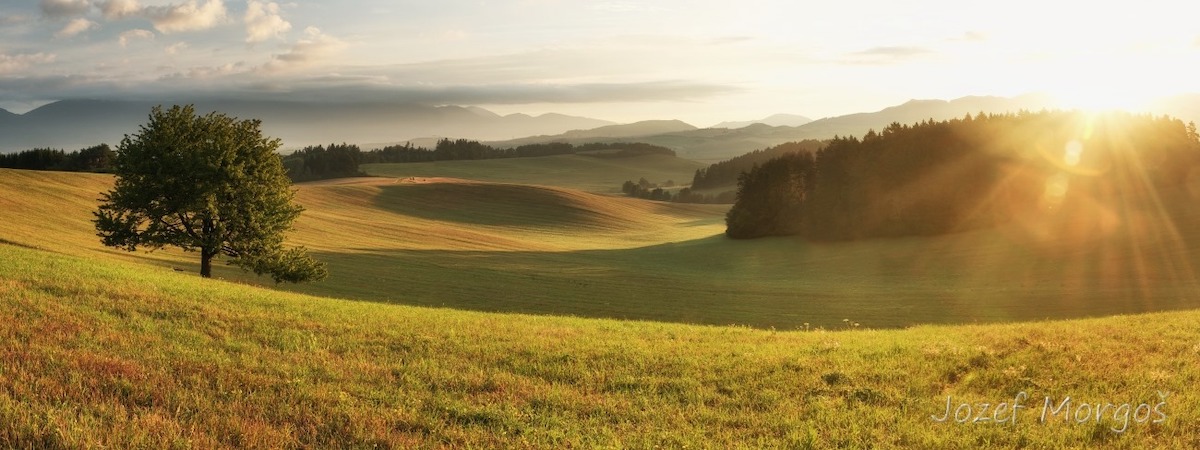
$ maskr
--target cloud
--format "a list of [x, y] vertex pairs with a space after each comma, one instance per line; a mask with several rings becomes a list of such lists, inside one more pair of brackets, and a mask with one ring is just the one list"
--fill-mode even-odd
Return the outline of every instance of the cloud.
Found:
[[601, 1], [590, 4], [589, 8], [593, 10], [606, 12], [619, 13], [630, 13], [659, 12], [665, 11], [668, 9], [658, 6], [648, 5], [643, 2], [623, 1]]
[[169, 55], [175, 55], [187, 49], [188, 45], [186, 42], [179, 42], [168, 46], [163, 50]]
[[986, 41], [990, 38], [986, 33], [974, 31], [968, 31], [963, 34], [958, 40], [970, 42], [982, 42]]
[[31, 19], [29, 16], [19, 15], [11, 15], [7, 16], [0, 16], [0, 26], [20, 25], [31, 21]]
[[105, 2], [96, 2], [97, 5], [105, 17], [110, 20], [120, 19], [137, 15], [141, 10], [138, 4], [137, 0], [112, 0]]
[[854, 52], [849, 54], [839, 62], [845, 64], [864, 64], [869, 65], [898, 63], [915, 59], [933, 53], [931, 50], [922, 47], [908, 46], [879, 46], [860, 51]]
[[151, 31], [143, 29], [135, 29], [122, 32], [119, 36], [120, 46], [125, 47], [132, 41], [138, 39], [152, 39], [156, 36]]
[[283, 34], [291, 29], [291, 24], [283, 19], [280, 15], [280, 8], [278, 4], [273, 2], [266, 3], [254, 0], [249, 0], [248, 7], [244, 17], [247, 34], [246, 42], [251, 44], [261, 42], [273, 38], [281, 38]]
[[279, 100], [303, 98], [309, 101], [344, 102], [383, 102], [438, 105], [509, 104], [639, 102], [688, 101], [739, 92], [734, 86], [671, 80], [629, 83], [501, 83], [489, 85], [395, 85], [377, 76], [327, 76], [301, 79], [262, 81], [241, 86], [246, 90], [239, 98], [251, 97], [267, 100]]
[[240, 75], [244, 73], [244, 64], [240, 62], [236, 63], [228, 63], [216, 66], [198, 66], [189, 68], [185, 71], [170, 73], [159, 78], [159, 81], [168, 82], [173, 82], [181, 80], [188, 81], [204, 80], [222, 77], [232, 75]]
[[262, 70], [269, 72], [279, 71], [292, 67], [305, 65], [316, 61], [345, 47], [345, 42], [333, 36], [324, 33], [316, 27], [308, 27], [305, 31], [305, 36], [294, 43], [287, 53], [274, 55], [272, 60], [262, 66]]
[[[256, 76], [253, 67], [240, 63], [184, 68], [156, 78], [131, 80], [127, 74], [76, 76], [50, 76], [11, 78], [0, 77], [0, 91], [14, 93], [7, 100], [56, 100], [73, 98], [160, 101], [165, 97], [180, 99], [234, 99], [248, 101], [293, 101], [297, 99], [314, 102], [425, 104], [429, 105], [530, 104], [689, 101], [742, 92], [734, 86], [673, 80], [627, 83], [499, 83], [488, 85], [397, 85], [384, 76], [327, 75], [314, 77]], [[5, 68], [4, 58], [0, 55], [0, 72]]]
[[89, 0], [40, 0], [39, 5], [44, 16], [52, 18], [62, 18], [82, 15], [86, 13], [90, 7]]
[[100, 25], [87, 19], [83, 18], [76, 18], [71, 21], [59, 31], [55, 33], [55, 37], [60, 38], [68, 38], [73, 37]]
[[203, 30], [215, 27], [225, 20], [227, 12], [223, 0], [207, 0], [202, 3], [198, 0], [189, 0], [184, 3], [165, 6], [152, 6], [144, 7], [139, 14], [148, 18], [152, 23], [155, 29], [164, 34], [171, 33]]
[[920, 47], [898, 46], [881, 46], [853, 53], [858, 56], [876, 56], [901, 58], [915, 56], [929, 53], [929, 50]]
[[33, 65], [38, 64], [46, 64], [54, 61], [57, 55], [38, 52], [40, 53], [9, 55], [0, 53], [0, 74], [5, 74], [24, 70]]

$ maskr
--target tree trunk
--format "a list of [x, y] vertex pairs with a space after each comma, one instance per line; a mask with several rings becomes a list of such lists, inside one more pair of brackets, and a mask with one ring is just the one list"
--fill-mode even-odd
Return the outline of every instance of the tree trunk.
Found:
[[200, 273], [203, 278], [211, 278], [211, 263], [215, 253], [206, 249], [201, 249], [201, 269]]

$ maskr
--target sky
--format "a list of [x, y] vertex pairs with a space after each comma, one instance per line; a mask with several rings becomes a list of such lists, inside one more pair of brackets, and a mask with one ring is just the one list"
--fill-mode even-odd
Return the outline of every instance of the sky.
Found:
[[79, 98], [156, 100], [205, 97], [478, 105], [503, 114], [556, 112], [621, 122], [676, 118], [702, 127], [724, 120], [751, 120], [782, 112], [817, 118], [881, 109], [912, 99], [949, 99], [971, 95], [1049, 94], [1069, 107], [1133, 107], [1153, 97], [1200, 92], [1200, 2], [1011, 0], [1002, 2], [955, 0], [704, 1], [554, 0], [431, 1], [87, 0], [0, 0], [0, 107], [19, 114], [51, 101]]

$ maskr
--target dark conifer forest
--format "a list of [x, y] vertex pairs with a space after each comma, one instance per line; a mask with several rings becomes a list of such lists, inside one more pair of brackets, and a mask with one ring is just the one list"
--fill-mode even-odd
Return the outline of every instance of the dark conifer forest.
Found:
[[836, 137], [815, 154], [793, 153], [770, 161], [739, 177], [737, 201], [727, 215], [727, 235], [736, 239], [778, 235], [801, 235], [814, 240], [844, 240], [865, 238], [941, 234], [992, 226], [1032, 212], [1054, 210], [1060, 214], [1084, 214], [1079, 206], [1089, 202], [1123, 207], [1153, 201], [1155, 194], [1181, 188], [1190, 178], [1195, 182], [1200, 161], [1200, 141], [1195, 126], [1173, 118], [1123, 113], [1094, 114], [1055, 111], [1049, 112], [967, 116], [954, 120], [903, 125], [895, 123], [878, 132], [872, 131], [861, 137]]

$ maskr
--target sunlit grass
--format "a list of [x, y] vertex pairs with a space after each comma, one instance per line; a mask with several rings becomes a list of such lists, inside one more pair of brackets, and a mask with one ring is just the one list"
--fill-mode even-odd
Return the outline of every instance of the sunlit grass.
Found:
[[[1099, 239], [1052, 220], [1022, 220], [1005, 227], [944, 236], [814, 245], [796, 237], [734, 242], [722, 237], [724, 206], [666, 204], [584, 193], [568, 189], [465, 182], [418, 183], [381, 178], [299, 186], [298, 201], [307, 207], [289, 241], [307, 246], [330, 265], [331, 278], [321, 283], [277, 287], [310, 294], [386, 302], [477, 310], [797, 329], [840, 326], [846, 317], [874, 330], [930, 323], [984, 323], [1087, 317], [1197, 308], [1200, 286], [1189, 275], [1199, 253], [1193, 251], [1200, 215], [1190, 211], [1189, 192], [1176, 192], [1160, 200], [1173, 222], [1162, 223], [1150, 203], [1125, 209], [1122, 232]], [[172, 266], [194, 275], [198, 257], [174, 251], [130, 254], [100, 246], [89, 221], [96, 197], [112, 182], [107, 176], [39, 172], [1, 171], [0, 198], [12, 203], [0, 240], [105, 261], [147, 262], [146, 270], [169, 271]], [[244, 283], [274, 285], [220, 264], [215, 276]]]
[[368, 164], [362, 167], [368, 174], [392, 177], [451, 177], [494, 182], [528, 184], [565, 187], [590, 192], [620, 194], [622, 183], [631, 180], [636, 181], [644, 177], [650, 182], [660, 184], [670, 180], [680, 185], [690, 183], [697, 169], [705, 168], [709, 164], [663, 155], [648, 155], [624, 158], [600, 158], [582, 155], [561, 155], [548, 157], [499, 159], [471, 161], [443, 161], [426, 163]]
[[[923, 327], [900, 331], [780, 332], [739, 328], [475, 313], [324, 299], [259, 289], [165, 271], [146, 271], [140, 264], [94, 261], [0, 244], [0, 429], [0, 446], [20, 448], [322, 447], [565, 448], [579, 447], [830, 448], [847, 447], [912, 448], [1023, 447], [1036, 448], [1192, 448], [1200, 444], [1200, 433], [1190, 425], [1200, 413], [1200, 399], [1191, 387], [1199, 381], [1200, 321], [1195, 313], [1168, 313], [1076, 321], [984, 326]], [[1165, 423], [1133, 423], [1121, 434], [1119, 416], [1077, 422], [1037, 420], [1044, 397], [1095, 403], [1157, 404], [1165, 393]], [[1024, 392], [1031, 398], [1016, 424], [934, 422], [950, 396], [957, 401], [999, 403]]]

